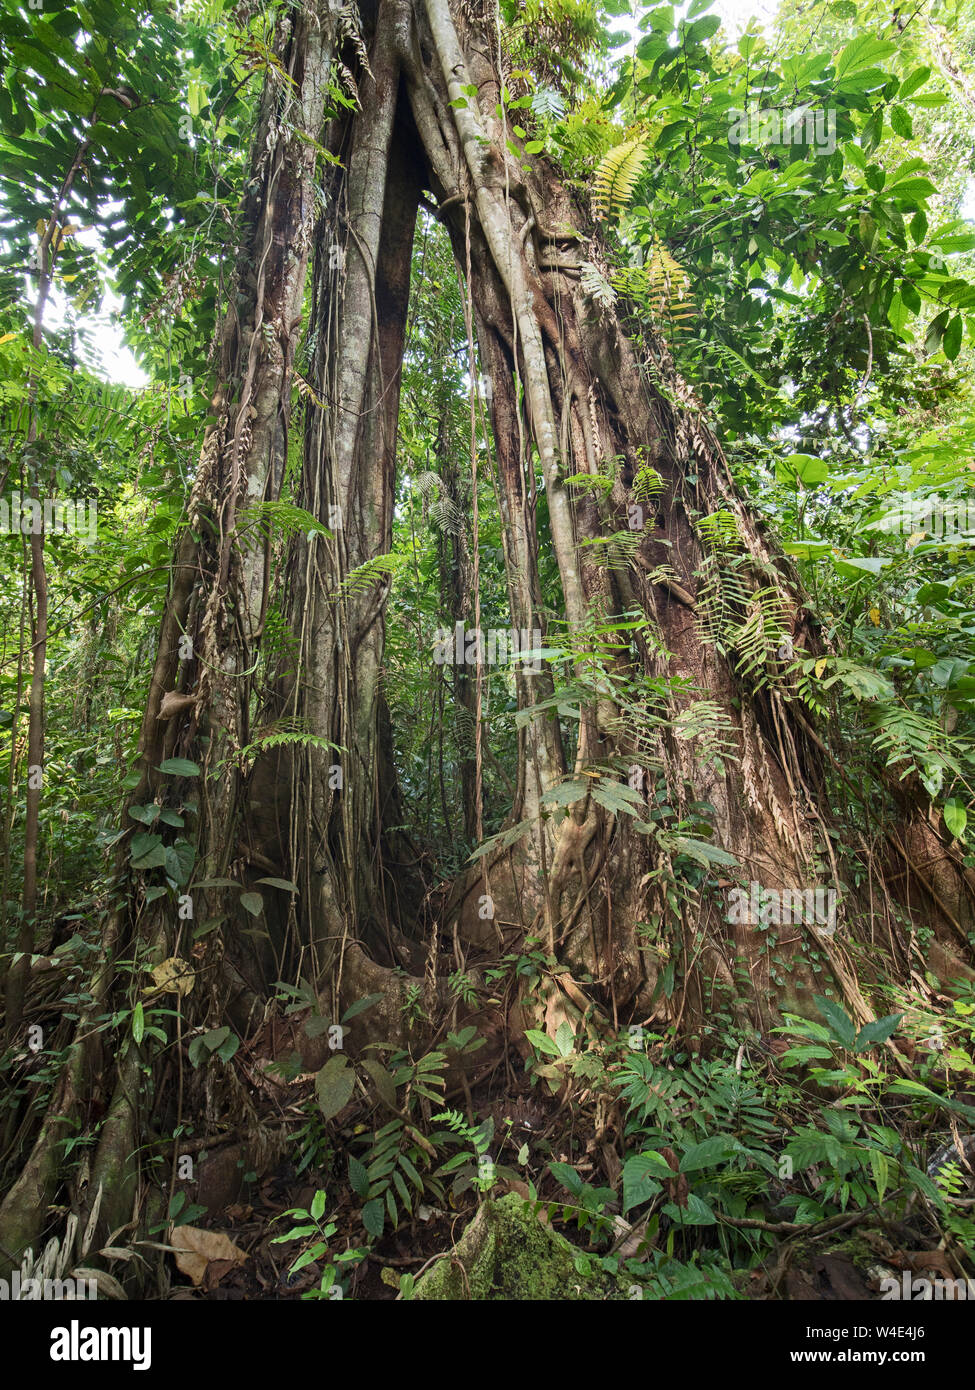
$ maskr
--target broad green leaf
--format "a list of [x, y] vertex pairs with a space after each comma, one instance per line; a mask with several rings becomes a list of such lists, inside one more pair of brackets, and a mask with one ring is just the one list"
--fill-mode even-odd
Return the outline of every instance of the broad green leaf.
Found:
[[168, 775], [184, 777], [195, 777], [200, 775], [200, 769], [197, 764], [187, 759], [177, 757], [164, 760], [159, 766], [158, 771]]
[[355, 1074], [346, 1057], [338, 1056], [330, 1059], [317, 1074], [315, 1087], [318, 1103], [323, 1117], [327, 1120], [339, 1113], [350, 1100], [354, 1090]]
[[532, 1045], [539, 1051], [547, 1055], [557, 1057], [561, 1056], [559, 1049], [554, 1040], [541, 1030], [526, 1030], [525, 1036]]
[[946, 801], [943, 809], [944, 821], [949, 832], [955, 839], [962, 839], [966, 829], [968, 817], [967, 805], [960, 798], [951, 798]]
[[830, 1028], [832, 1036], [840, 1042], [843, 1047], [850, 1051], [854, 1050], [857, 1037], [856, 1025], [836, 1002], [823, 996], [814, 996], [814, 1001], [821, 1014], [826, 1020]]
[[680, 1172], [690, 1172], [724, 1163], [738, 1151], [738, 1142], [725, 1135], [716, 1135], [690, 1146], [685, 1152], [680, 1161]]
[[903, 1014], [894, 1014], [873, 1021], [863, 1026], [857, 1035], [854, 1050], [860, 1052], [885, 1041], [891, 1037], [896, 1030]]
[[624, 1215], [635, 1206], [647, 1201], [662, 1190], [661, 1184], [654, 1175], [673, 1177], [672, 1171], [660, 1155], [654, 1153], [632, 1154], [625, 1162], [622, 1175], [623, 1185], [622, 1211]]
[[374, 1198], [366, 1203], [362, 1210], [362, 1219], [364, 1227], [369, 1234], [378, 1239], [382, 1234], [385, 1221], [385, 1207], [381, 1198]]

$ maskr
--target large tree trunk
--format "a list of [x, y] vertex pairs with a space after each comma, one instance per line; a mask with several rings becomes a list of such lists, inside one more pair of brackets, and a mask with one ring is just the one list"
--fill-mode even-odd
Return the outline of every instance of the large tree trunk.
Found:
[[[285, 874], [299, 885], [293, 908], [272, 923], [296, 968], [335, 1004], [378, 988], [389, 990], [383, 1018], [394, 1037], [403, 983], [388, 967], [438, 971], [442, 933], [455, 927], [473, 945], [541, 933], [569, 971], [554, 972], [542, 1000], [522, 999], [513, 1031], [539, 1006], [544, 1027], [586, 1014], [593, 1024], [665, 1017], [698, 1039], [721, 1005], [764, 1029], [783, 1007], [805, 1008], [813, 946], [822, 952], [855, 1017], [872, 1017], [842, 940], [801, 924], [779, 948], [792, 973], [773, 982], [762, 931], [728, 919], [726, 887], [681, 848], [707, 820], [714, 845], [768, 892], [839, 880], [825, 821], [820, 742], [788, 671], [791, 651], [816, 650], [802, 598], [786, 564], [771, 551], [736, 490], [717, 441], [658, 336], [630, 341], [621, 308], [587, 296], [579, 268], [603, 264], [598, 230], [549, 165], [512, 156], [491, 16], [444, 0], [384, 0], [366, 25], [370, 66], [358, 71], [359, 111], [321, 136], [323, 95], [337, 16], [327, 6], [283, 20], [278, 53], [295, 89], [268, 80], [243, 219], [237, 297], [225, 325], [221, 382], [189, 509], [193, 525], [180, 546], [143, 728], [144, 774], [133, 804], [186, 805], [187, 784], [159, 778], [159, 762], [176, 754], [201, 764], [197, 872], [248, 887], [260, 873]], [[577, 684], [584, 689], [576, 735], [536, 712], [523, 726], [513, 821], [526, 831], [459, 883], [449, 919], [420, 947], [387, 831], [400, 820], [382, 682], [398, 405], [415, 218], [423, 190], [430, 190], [468, 284], [483, 368], [489, 375], [513, 628], [542, 629], [535, 460], [541, 472]], [[16, 1255], [39, 1234], [57, 1183], [55, 1138], [100, 1087], [108, 1103], [83, 1211], [101, 1190], [103, 1230], [140, 1218], [137, 1153], [153, 1091], [151, 1053], [128, 1036], [116, 1069], [92, 1021], [113, 995], [118, 954], [143, 951], [150, 963], [191, 950], [169, 897], [147, 905], [140, 878], [123, 865], [123, 906], [109, 919], [88, 1009], [34, 1149], [0, 1210], [0, 1244]], [[281, 600], [293, 638], [293, 660], [259, 662], [268, 602], [269, 550], [239, 544], [242, 511], [281, 496], [292, 373], [311, 242], [315, 242], [312, 351], [299, 503], [321, 523], [292, 543]], [[199, 988], [180, 1002], [182, 1031], [270, 993], [270, 973], [241, 985], [238, 891], [219, 886], [193, 890], [193, 915], [221, 921], [194, 956]], [[245, 761], [256, 708], [295, 735], [283, 749]], [[322, 222], [313, 225], [316, 143], [322, 137], [338, 157]], [[198, 1077], [188, 1100], [209, 1124], [244, 1097], [216, 1096]], [[629, 530], [636, 505], [645, 523], [616, 566], [598, 560], [609, 539]], [[552, 676], [516, 673], [522, 710], [551, 696]], [[571, 762], [576, 792], [559, 820], [543, 812]], [[620, 629], [621, 615], [640, 616], [641, 628]]]
[[[784, 567], [776, 567], [737, 495], [718, 445], [658, 340], [640, 364], [615, 309], [586, 298], [580, 263], [600, 264], [599, 240], [590, 222], [543, 160], [528, 170], [508, 152], [514, 133], [499, 120], [501, 90], [490, 26], [468, 26], [462, 42], [445, 0], [426, 0], [427, 46], [440, 66], [417, 77], [410, 86], [414, 112], [431, 164], [431, 178], [462, 266], [469, 257], [484, 360], [492, 377], [494, 419], [503, 486], [514, 625], [532, 624], [538, 590], [532, 450], [540, 463], [578, 676], [593, 688], [593, 699], [582, 707], [574, 773], [619, 782], [633, 764], [646, 767], [648, 806], [711, 803], [715, 844], [731, 852], [766, 889], [807, 886], [815, 876], [818, 757], [776, 654], [787, 636], [798, 649], [806, 636], [801, 602]], [[499, 902], [531, 905], [573, 970], [590, 975], [602, 1005], [650, 1012], [657, 973], [654, 951], [641, 951], [635, 925], [657, 916], [662, 924], [656, 959], [682, 959], [685, 985], [671, 1008], [694, 1026], [713, 1003], [716, 983], [730, 1002], [745, 1003], [734, 974], [744, 968], [753, 981], [747, 1009], [761, 1024], [770, 988], [760, 935], [744, 926], [728, 931], [724, 903], [695, 894], [677, 915], [667, 910], [661, 845], [587, 795], [571, 805], [558, 830], [522, 842], [512, 893], [498, 863], [491, 868]], [[539, 798], [561, 779], [564, 765], [551, 721], [539, 718], [528, 725], [519, 813], [535, 820]], [[642, 673], [649, 683], [665, 676], [672, 683], [666, 722], [619, 702], [612, 690]], [[647, 637], [606, 639], [601, 673], [588, 635], [594, 611], [609, 619], [637, 611], [648, 618]], [[648, 518], [628, 564], [614, 568], [598, 561], [599, 540], [624, 531], [638, 498]], [[711, 724], [718, 715], [729, 747], [720, 761], [703, 757], [693, 723]], [[460, 914], [467, 933], [483, 940], [479, 882], [474, 875]], [[762, 659], [748, 668], [735, 649], [735, 636], [751, 618], [761, 639]], [[595, 490], [565, 484], [572, 476], [610, 476], [612, 489], [598, 502]], [[722, 550], [697, 522], [717, 512], [727, 517]], [[651, 509], [639, 489], [652, 468], [663, 485]], [[538, 698], [545, 683], [521, 680], [522, 699]], [[723, 592], [726, 567], [735, 587]], [[855, 986], [837, 958], [837, 972]], [[478, 100], [461, 100], [475, 86]]]
[[[270, 66], [260, 110], [240, 225], [239, 253], [233, 289], [221, 336], [218, 386], [189, 506], [190, 523], [180, 541], [141, 732], [142, 777], [127, 806], [158, 804], [174, 809], [190, 800], [189, 784], [159, 773], [160, 762], [175, 755], [197, 760], [201, 768], [195, 855], [199, 878], [226, 875], [237, 857], [240, 786], [238, 752], [248, 741], [252, 676], [264, 621], [266, 556], [239, 528], [244, 507], [276, 498], [281, 486], [291, 394], [291, 373], [301, 320], [314, 213], [313, 183], [339, 6], [323, 0], [316, 7], [289, 13], [281, 22], [275, 56], [281, 67]], [[87, 1123], [108, 1104], [82, 1204], [100, 1200], [100, 1231], [108, 1232], [137, 1216], [140, 1136], [152, 1098], [142, 1078], [150, 1047], [128, 1033], [113, 1043], [95, 1023], [116, 988], [116, 958], [128, 952], [151, 964], [190, 952], [189, 926], [176, 909], [175, 895], [186, 893], [190, 865], [170, 859], [166, 867], [173, 888], [151, 903], [144, 892], [159, 876], [151, 865], [142, 873], [129, 864], [129, 831], [143, 829], [123, 812], [126, 832], [119, 862], [120, 902], [105, 924], [100, 959], [85, 1008], [38, 1138], [0, 1209], [0, 1247], [15, 1255], [38, 1239], [58, 1180], [62, 1140], [77, 1120]], [[236, 913], [236, 896], [219, 889], [193, 892], [194, 919]], [[130, 972], [114, 1003], [131, 1008], [144, 992], [141, 974]], [[216, 979], [222, 942], [209, 936], [206, 979]], [[205, 1012], [217, 991], [213, 985], [194, 999]]]

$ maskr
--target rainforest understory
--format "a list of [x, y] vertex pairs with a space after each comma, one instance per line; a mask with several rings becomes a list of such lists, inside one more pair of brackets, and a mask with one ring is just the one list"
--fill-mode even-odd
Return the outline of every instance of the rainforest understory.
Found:
[[[0, 176], [0, 802], [3, 1017], [0, 1062], [0, 1275], [91, 1278], [107, 1298], [824, 1299], [900, 1297], [902, 1275], [963, 1283], [975, 1276], [975, 746], [975, 595], [972, 570], [975, 323], [975, 24], [963, 9], [920, 3], [908, 21], [873, 4], [781, 4], [773, 31], [730, 36], [704, 0], [685, 11], [592, 0], [398, 0], [70, 4], [53, 16], [4, 8], [0, 147], [20, 171]], [[145, 384], [106, 382], [91, 337], [106, 288]], [[53, 498], [97, 500], [90, 536], [79, 507]]]

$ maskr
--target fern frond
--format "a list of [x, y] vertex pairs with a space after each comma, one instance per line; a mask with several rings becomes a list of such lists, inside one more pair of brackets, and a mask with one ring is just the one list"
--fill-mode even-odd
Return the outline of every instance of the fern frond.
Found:
[[652, 317], [658, 323], [667, 323], [674, 327], [685, 328], [694, 316], [695, 310], [689, 277], [679, 262], [664, 244], [654, 239], [644, 266], [622, 267], [613, 272], [612, 283], [618, 292], [628, 297], [645, 301]]
[[430, 519], [442, 532], [454, 536], [461, 536], [464, 531], [464, 515], [461, 509], [448, 496], [442, 496], [435, 501], [430, 509]]
[[627, 569], [634, 561], [637, 549], [645, 538], [644, 532], [627, 530], [616, 532], [608, 536], [583, 539], [580, 544], [595, 551], [594, 558], [596, 564], [617, 572]]
[[611, 306], [616, 302], [617, 296], [615, 289], [606, 279], [595, 265], [590, 262], [583, 262], [580, 267], [580, 286], [586, 297], [601, 305]]
[[647, 157], [646, 148], [640, 140], [628, 140], [611, 148], [600, 161], [594, 173], [593, 207], [597, 216], [602, 217], [623, 211], [630, 202]]
[[275, 534], [288, 537], [301, 533], [331, 536], [332, 532], [311, 513], [288, 502], [278, 501], [254, 502], [239, 513], [240, 531], [245, 538], [244, 545], [253, 544], [255, 539], [262, 545]]
[[342, 753], [345, 749], [325, 738], [311, 733], [302, 727], [302, 721], [295, 719], [282, 719], [268, 726], [256, 734], [252, 742], [240, 750], [239, 756], [243, 759], [257, 753], [279, 748], [292, 746], [313, 747], [329, 753], [335, 752]]
[[373, 557], [354, 569], [348, 574], [337, 592], [344, 596], [358, 595], [366, 592], [374, 586], [390, 580], [409, 562], [409, 555], [391, 553]]
[[294, 387], [303, 398], [312, 401], [319, 409], [324, 410], [326, 406], [309, 382], [299, 371], [293, 370]]
[[664, 481], [657, 469], [650, 465], [643, 465], [634, 476], [631, 489], [634, 500], [639, 504], [648, 505], [664, 490]]
[[353, 48], [364, 72], [372, 77], [366, 46], [362, 32], [362, 21], [358, 6], [354, 0], [350, 0], [340, 9], [338, 30], [340, 39], [348, 42]]

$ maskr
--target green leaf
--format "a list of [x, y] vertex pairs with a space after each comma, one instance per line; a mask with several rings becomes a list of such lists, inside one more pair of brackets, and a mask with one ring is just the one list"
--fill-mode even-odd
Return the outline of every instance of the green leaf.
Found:
[[130, 846], [130, 859], [134, 869], [143, 870], [150, 868], [161, 867], [165, 866], [165, 850], [161, 839], [158, 835], [145, 833], [133, 836]]
[[898, 135], [905, 139], [913, 139], [913, 125], [910, 115], [903, 106], [896, 105], [891, 109], [890, 116], [892, 129]]
[[736, 1141], [724, 1135], [715, 1135], [687, 1148], [680, 1162], [680, 1173], [690, 1172], [724, 1163], [738, 1151], [739, 1147]]
[[263, 899], [260, 894], [253, 892], [246, 892], [241, 894], [240, 899], [240, 905], [250, 914], [255, 917], [260, 916], [263, 910]]
[[840, 1042], [843, 1047], [850, 1051], [854, 1050], [857, 1037], [856, 1025], [836, 1002], [823, 996], [814, 996], [814, 1001], [819, 1011], [829, 1024], [832, 1036]]
[[965, 804], [960, 798], [951, 798], [944, 804], [943, 813], [946, 826], [950, 834], [957, 839], [963, 838], [967, 824], [968, 812]]
[[141, 1002], [134, 1007], [132, 1018], [132, 1032], [134, 1041], [138, 1046], [142, 1042], [145, 1030], [145, 1022], [143, 1006]]
[[931, 73], [931, 68], [922, 66], [914, 70], [901, 84], [898, 94], [901, 100], [911, 96], [926, 82]]
[[195, 762], [182, 758], [170, 758], [162, 762], [157, 770], [167, 775], [186, 777], [200, 776], [200, 768]]
[[275, 887], [287, 892], [296, 893], [300, 891], [297, 885], [290, 881], [279, 878], [271, 877], [266, 877], [255, 881], [260, 885], [266, 885]]
[[712, 1210], [697, 1194], [691, 1192], [688, 1196], [686, 1209], [682, 1209], [674, 1203], [668, 1203], [663, 1209], [664, 1213], [677, 1225], [690, 1226], [702, 1226], [715, 1224], [717, 1219]]
[[381, 1100], [391, 1109], [395, 1111], [397, 1107], [396, 1086], [392, 1075], [378, 1059], [372, 1058], [366, 1058], [361, 1061], [361, 1066], [371, 1077]]
[[343, 1015], [340, 1022], [344, 1024], [362, 1012], [373, 1006], [383, 998], [382, 993], [375, 993], [363, 997], [353, 1002]]
[[936, 194], [938, 189], [925, 177], [909, 177], [889, 187], [886, 191], [890, 196], [910, 203], [914, 203]]
[[737, 867], [739, 861], [731, 854], [719, 846], [713, 845], [706, 841], [684, 836], [674, 836], [670, 842], [675, 852], [686, 856], [705, 866], [718, 865], [726, 867]]
[[364, 1199], [368, 1195], [369, 1187], [369, 1178], [364, 1164], [353, 1155], [349, 1155], [348, 1166], [350, 1186], [357, 1197]]
[[[917, 209], [909, 224], [911, 235], [916, 245], [924, 241], [928, 227], [927, 218], [923, 210]], [[920, 307], [919, 299], [916, 308], [912, 305], [907, 293], [906, 284], [902, 292], [906, 301], [917, 313]]]
[[631, 1208], [648, 1200], [662, 1190], [661, 1183], [654, 1177], [673, 1177], [673, 1172], [662, 1156], [654, 1151], [632, 1155], [626, 1160], [623, 1170], [623, 1198], [622, 1211], [625, 1215]]
[[897, 43], [879, 40], [868, 34], [864, 34], [855, 39], [843, 49], [836, 64], [836, 76], [839, 78], [871, 68], [897, 52]]
[[323, 1117], [327, 1120], [340, 1112], [351, 1098], [354, 1090], [355, 1080], [354, 1072], [345, 1056], [338, 1056], [330, 1059], [317, 1074], [315, 1085], [317, 1099]]
[[942, 339], [948, 320], [950, 311], [944, 310], [931, 321], [926, 335], [924, 347], [926, 353], [932, 354], [938, 351], [941, 346]]
[[555, 1042], [548, 1034], [540, 1030], [526, 1030], [525, 1036], [538, 1051], [551, 1056], [560, 1057], [561, 1053]]
[[374, 1198], [365, 1204], [362, 1210], [362, 1220], [367, 1233], [378, 1239], [382, 1234], [385, 1218], [384, 1204], [381, 1198]]
[[863, 574], [877, 575], [892, 562], [888, 559], [877, 557], [839, 557], [831, 554], [831, 558], [836, 569], [839, 574], [849, 578], [856, 579], [861, 578]]
[[326, 1205], [326, 1193], [319, 1189], [315, 1193], [310, 1209], [310, 1214], [313, 1220], [319, 1221], [324, 1213]]
[[960, 232], [943, 232], [931, 237], [930, 244], [938, 247], [946, 253], [950, 254], [960, 252], [965, 252], [975, 249], [975, 233]]
[[893, 1014], [871, 1022], [862, 1027], [856, 1037], [854, 1051], [861, 1052], [876, 1044], [884, 1042], [891, 1037], [896, 1030], [903, 1014]]
[[194, 847], [186, 841], [180, 840], [173, 845], [165, 848], [165, 868], [168, 875], [180, 888], [188, 883], [196, 857], [196, 852]]
[[567, 1164], [559, 1162], [550, 1162], [549, 1168], [555, 1178], [568, 1192], [577, 1197], [582, 1193], [584, 1184], [582, 1179], [574, 1168]]
[[784, 483], [794, 485], [796, 478], [807, 488], [814, 487], [826, 481], [829, 475], [829, 470], [827, 462], [817, 456], [803, 453], [794, 453], [776, 463], [776, 475], [778, 480]]
[[961, 348], [963, 326], [960, 314], [955, 314], [950, 320], [944, 330], [942, 341], [942, 349], [948, 361], [954, 361], [957, 357]]
[[911, 316], [910, 312], [904, 301], [902, 294], [898, 291], [893, 294], [888, 311], [888, 319], [898, 333], [903, 333], [906, 326]]

